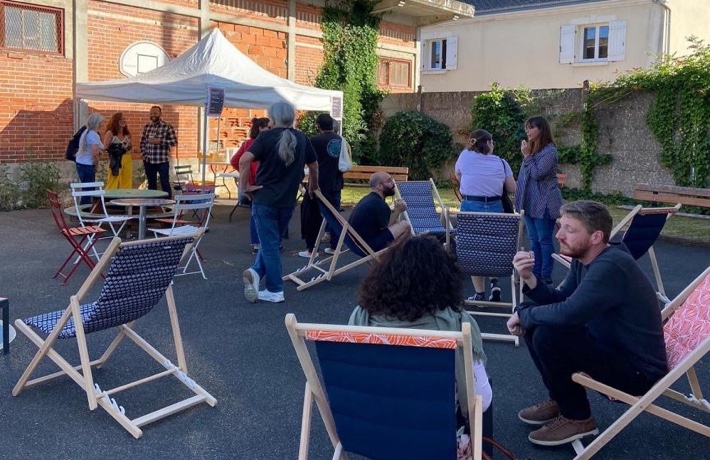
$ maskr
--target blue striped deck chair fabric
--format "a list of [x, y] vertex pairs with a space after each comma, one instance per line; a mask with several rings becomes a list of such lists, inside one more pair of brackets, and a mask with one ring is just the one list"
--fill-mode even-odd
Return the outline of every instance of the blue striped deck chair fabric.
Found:
[[[315, 249], [312, 253], [306, 265], [283, 277], [284, 282], [289, 280], [297, 284], [297, 290], [301, 291], [321, 282], [329, 281], [334, 277], [357, 266], [374, 261], [389, 248], [375, 252], [327, 200], [320, 191], [315, 191], [316, 196], [319, 201], [320, 208], [323, 219], [315, 244]], [[330, 257], [319, 258], [317, 249], [321, 245], [325, 232], [326, 224], [331, 228], [331, 239], [337, 239], [337, 245]], [[343, 265], [347, 251], [359, 257], [354, 261]], [[303, 279], [303, 275], [308, 276], [311, 272], [316, 274], [309, 279]]]
[[[307, 380], [299, 459], [308, 459], [312, 404], [316, 403], [334, 449], [334, 459], [341, 458], [348, 452], [376, 460], [401, 458], [414, 459], [457, 459], [456, 417], [455, 353], [458, 348], [463, 351], [468, 394], [473, 394], [473, 379], [470, 324], [464, 323], [462, 332], [450, 332], [298, 323], [294, 315], [289, 313], [286, 318], [287, 328]], [[481, 459], [481, 396], [468, 398], [469, 426], [475, 459]], [[312, 341], [321, 371], [322, 381], [317, 373], [305, 341]]]
[[[653, 247], [660, 235], [668, 219], [679, 211], [681, 204], [671, 207], [660, 207], [656, 208], [637, 205], [615, 226], [610, 235], [610, 241], [617, 243], [622, 243], [627, 251], [637, 260], [648, 254], [656, 285], [657, 297], [665, 304], [671, 300], [666, 296], [658, 262]], [[571, 260], [566, 256], [555, 254], [553, 258], [569, 269]]]
[[[516, 289], [515, 272], [512, 261], [521, 241], [523, 225], [523, 214], [461, 212], [453, 213], [445, 211], [447, 223], [456, 218], [455, 251], [458, 263], [463, 273], [473, 276], [494, 277], [509, 277], [511, 282], [511, 302], [466, 301], [467, 306], [473, 305], [483, 307], [500, 307], [509, 309], [510, 313], [497, 313], [474, 310], [469, 312], [475, 315], [509, 318], [517, 304], [519, 294]], [[484, 339], [509, 341], [519, 346], [519, 338], [508, 334], [498, 334], [482, 333]]]
[[436, 206], [440, 207], [443, 213], [444, 205], [433, 180], [433, 178], [426, 181], [409, 181], [396, 184], [397, 197], [403, 199], [407, 204], [407, 209], [404, 214], [404, 218], [410, 223], [414, 235], [427, 233], [443, 237], [446, 231], [442, 221], [442, 217], [436, 212]]
[[[141, 426], [202, 402], [214, 405], [217, 401], [188, 376], [172, 288], [172, 282], [181, 259], [190, 250], [197, 236], [138, 241], [121, 244], [119, 237], [114, 239], [76, 295], [71, 296], [69, 306], [65, 309], [16, 320], [15, 325], [40, 348], [13, 389], [13, 395], [17, 396], [25, 387], [67, 375], [85, 390], [91, 411], [99, 405], [136, 438], [142, 437]], [[104, 365], [124, 338], [129, 338], [163, 367], [162, 371], [111, 390], [103, 390], [94, 380], [91, 368]], [[114, 395], [121, 391], [172, 374], [190, 390], [193, 396], [132, 420], [125, 415], [125, 410], [116, 401]], [[166, 296], [178, 364], [175, 365], [133, 330], [133, 323], [150, 312]], [[113, 328], [117, 330], [117, 335], [99, 359], [90, 362], [86, 334]], [[56, 340], [76, 338], [81, 365], [73, 366], [53, 348]], [[62, 369], [59, 373], [28, 380], [44, 357], [48, 357]], [[103, 273], [105, 279], [97, 300], [83, 304], [84, 298]], [[35, 330], [45, 335], [45, 340]]]

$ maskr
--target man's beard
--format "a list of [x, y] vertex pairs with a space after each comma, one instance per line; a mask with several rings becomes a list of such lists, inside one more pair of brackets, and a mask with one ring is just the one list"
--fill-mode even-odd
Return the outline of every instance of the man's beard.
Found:
[[160, 117], [151, 116], [150, 118], [153, 123], [157, 122], [158, 120], [159, 122]]
[[589, 250], [590, 246], [588, 243], [586, 245], [580, 246], [571, 247], [567, 245], [562, 246], [564, 245], [560, 242], [560, 251], [563, 255], [574, 258], [579, 259], [583, 258]]
[[385, 188], [383, 191], [383, 195], [386, 197], [394, 196], [395, 195], [395, 191], [394, 188]]

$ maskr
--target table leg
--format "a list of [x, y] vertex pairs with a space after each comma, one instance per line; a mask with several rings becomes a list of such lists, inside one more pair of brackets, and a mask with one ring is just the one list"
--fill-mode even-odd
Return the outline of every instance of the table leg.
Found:
[[3, 334], [3, 354], [8, 354], [9, 352], [9, 300], [3, 297], [0, 301], [0, 308], [2, 308]]
[[146, 206], [140, 206], [139, 209], [139, 239], [145, 239], [146, 237]]

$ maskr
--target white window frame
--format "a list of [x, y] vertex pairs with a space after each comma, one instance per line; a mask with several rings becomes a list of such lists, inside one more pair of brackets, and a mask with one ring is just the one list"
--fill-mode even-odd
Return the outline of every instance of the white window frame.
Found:
[[[578, 43], [579, 49], [578, 56], [580, 56], [579, 62], [585, 63], [588, 62], [607, 62], [609, 53], [609, 36], [610, 32], [609, 27], [609, 23], [603, 23], [601, 24], [591, 24], [582, 26], [579, 28], [580, 34], [580, 39]], [[586, 31], [589, 29], [595, 29], [594, 57], [589, 58], [585, 58], [586, 44]], [[607, 31], [607, 57], [600, 57], [600, 47], [601, 29], [606, 27]]]
[[[626, 27], [626, 20], [609, 20], [595, 22], [581, 21], [570, 24], [565, 24], [560, 27], [559, 64], [606, 64], [610, 62], [621, 61], [625, 60]], [[596, 28], [595, 41], [595, 58], [584, 58], [585, 29], [592, 28]], [[603, 58], [599, 58], [599, 31], [601, 27], [608, 27], [607, 50], [607, 57]]]
[[[433, 36], [422, 39], [420, 56], [421, 64], [421, 71], [429, 73], [441, 73], [457, 69], [458, 40], [458, 36], [454, 35], [447, 35], [443, 36]], [[441, 59], [441, 63], [437, 66], [432, 66], [432, 54], [435, 47], [433, 46], [438, 43], [442, 50], [445, 48], [445, 52]]]

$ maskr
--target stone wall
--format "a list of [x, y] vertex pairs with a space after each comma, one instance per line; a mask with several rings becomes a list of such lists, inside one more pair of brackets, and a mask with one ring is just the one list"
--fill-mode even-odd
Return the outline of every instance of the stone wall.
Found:
[[[660, 164], [661, 145], [652, 137], [645, 120], [654, 96], [648, 93], [636, 93], [611, 106], [598, 109], [596, 113], [599, 123], [597, 153], [612, 155], [611, 163], [596, 168], [591, 191], [607, 194], [619, 192], [626, 196], [632, 195], [634, 185], [639, 182], [674, 185], [671, 173]], [[471, 102], [476, 92], [447, 92], [437, 93], [390, 94], [381, 104], [385, 116], [391, 116], [400, 111], [419, 110], [450, 127], [455, 141], [463, 145], [466, 141], [471, 118]], [[540, 104], [540, 112], [550, 120], [557, 143], [561, 146], [579, 145], [581, 140], [581, 129], [578, 121], [566, 122], [564, 126], [556, 126], [566, 119], [565, 114], [583, 110], [583, 93], [581, 89], [547, 90], [533, 91], [533, 95]], [[577, 188], [581, 185], [579, 166], [570, 164], [560, 164], [560, 170], [568, 175], [567, 186]], [[453, 167], [447, 164], [449, 170]]]

